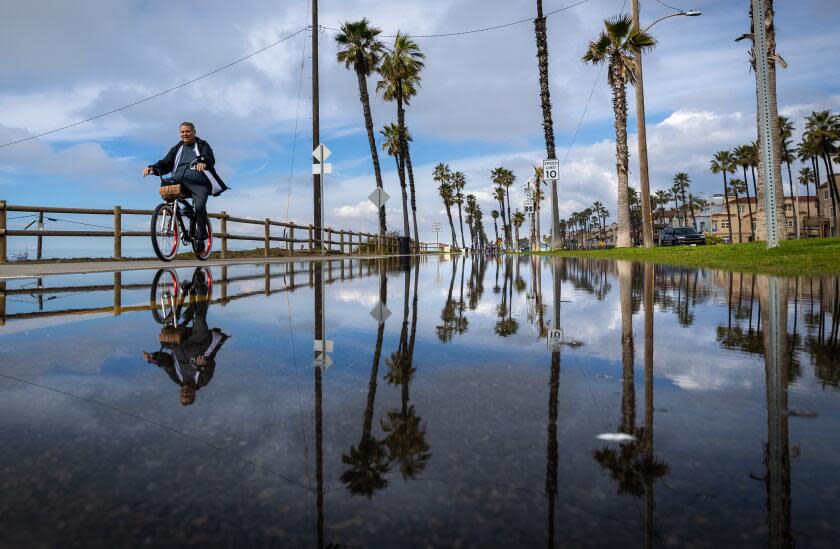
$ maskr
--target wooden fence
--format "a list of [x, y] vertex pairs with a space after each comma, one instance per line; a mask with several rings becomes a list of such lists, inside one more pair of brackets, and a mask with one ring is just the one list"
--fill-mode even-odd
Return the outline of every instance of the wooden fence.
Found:
[[[222, 259], [228, 258], [228, 240], [262, 242], [264, 257], [271, 257], [273, 249], [289, 256], [318, 253], [358, 254], [370, 253], [387, 254], [398, 253], [398, 238], [391, 236], [307, 225], [272, 220], [268, 218], [258, 220], [232, 216], [223, 211], [219, 213], [208, 213], [208, 217], [219, 221], [213, 232], [213, 238], [220, 240], [220, 248], [214, 248]], [[112, 209], [71, 208], [13, 205], [0, 200], [0, 265], [7, 262], [8, 238], [13, 237], [37, 237], [39, 252], [44, 237], [104, 237], [113, 238], [113, 259], [122, 259], [122, 237], [140, 237], [151, 238], [151, 231], [128, 231], [122, 229], [122, 217], [128, 215], [152, 217], [153, 210], [133, 209], [116, 206]], [[113, 221], [113, 230], [49, 230], [27, 229], [16, 230], [7, 228], [7, 212], [37, 213], [42, 221], [44, 214], [98, 215], [111, 217]], [[227, 232], [229, 223], [263, 227], [263, 235], [234, 234]], [[438, 245], [425, 243], [412, 243], [415, 253], [427, 253], [440, 250]], [[272, 235], [272, 228], [283, 231], [282, 236]], [[272, 247], [272, 243], [285, 243], [282, 248]], [[319, 236], [323, 237], [322, 247], [318, 246]]]
[[[38, 278], [36, 287], [7, 288], [7, 282], [0, 279], [0, 327], [9, 321], [37, 318], [101, 314], [119, 315], [126, 312], [151, 311], [156, 304], [151, 300], [132, 305], [123, 305], [123, 291], [152, 290], [152, 282], [123, 284], [121, 272], [113, 272], [113, 284], [57, 286], [45, 286], [42, 278]], [[289, 262], [279, 265], [263, 265], [260, 273], [251, 273], [229, 276], [227, 265], [219, 266], [220, 276], [213, 281], [214, 296], [210, 303], [225, 305], [231, 301], [259, 295], [264, 296], [285, 292], [292, 292], [297, 289], [315, 287], [313, 262]], [[384, 268], [386, 272], [397, 271], [400, 267], [397, 258], [381, 259], [349, 259], [325, 260], [323, 270], [324, 284], [375, 276]], [[112, 305], [64, 309], [50, 309], [44, 306], [57, 296], [81, 293], [112, 293]], [[7, 300], [15, 300], [23, 297], [32, 299], [37, 310], [19, 312], [7, 314]], [[229, 284], [259, 280], [264, 281], [261, 289], [229, 294]]]

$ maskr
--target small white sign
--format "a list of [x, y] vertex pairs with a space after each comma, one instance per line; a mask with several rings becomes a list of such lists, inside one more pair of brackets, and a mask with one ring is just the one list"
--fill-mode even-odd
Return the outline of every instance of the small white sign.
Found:
[[380, 324], [384, 322], [387, 318], [391, 316], [391, 312], [388, 309], [383, 303], [379, 302], [370, 312], [370, 315]]
[[[319, 352], [323, 351], [323, 340], [314, 340], [314, 351]], [[333, 353], [333, 340], [326, 340], [326, 353]]]
[[543, 173], [544, 179], [548, 181], [555, 180], [559, 179], [559, 160], [555, 159], [543, 160]]
[[439, 223], [433, 223], [433, 224], [432, 228], [433, 232], [441, 232], [441, 224]]
[[319, 144], [312, 153], [314, 158], [322, 162], [327, 159], [331, 155], [331, 151], [327, 147], [327, 146], [323, 144]]
[[524, 213], [528, 214], [532, 214], [534, 213], [534, 209], [533, 205], [528, 205], [526, 204], [524, 208]]
[[312, 164], [312, 171], [313, 175], [323, 175], [332, 173], [332, 165], [329, 163], [322, 164]]
[[524, 194], [526, 202], [528, 201], [532, 201], [533, 199], [533, 190], [529, 189], [528, 189], [524, 191]]
[[564, 338], [564, 334], [562, 329], [549, 329], [548, 334], [547, 341], [549, 350], [553, 352], [558, 351], [562, 348]]
[[390, 195], [381, 188], [377, 187], [368, 197], [371, 202], [378, 208], [380, 208], [384, 206], [390, 197]]

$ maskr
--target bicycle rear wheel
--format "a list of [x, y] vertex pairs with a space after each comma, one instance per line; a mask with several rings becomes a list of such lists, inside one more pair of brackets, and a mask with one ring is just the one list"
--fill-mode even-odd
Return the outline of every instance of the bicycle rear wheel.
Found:
[[194, 253], [199, 260], [204, 261], [208, 259], [212, 252], [212, 244], [213, 240], [212, 235], [212, 228], [209, 218], [206, 226], [207, 236], [203, 243], [204, 245], [203, 249], [200, 248], [199, 241], [193, 240], [193, 249]]
[[153, 248], [158, 258], [165, 262], [171, 261], [175, 256], [177, 252], [179, 242], [178, 225], [176, 217], [176, 206], [172, 203], [162, 203], [157, 206], [151, 218], [151, 237]]
[[160, 269], [156, 274], [153, 280], [150, 297], [150, 304], [153, 316], [156, 321], [161, 324], [171, 324], [175, 319], [175, 312], [179, 300], [180, 284], [176, 271], [169, 269]]

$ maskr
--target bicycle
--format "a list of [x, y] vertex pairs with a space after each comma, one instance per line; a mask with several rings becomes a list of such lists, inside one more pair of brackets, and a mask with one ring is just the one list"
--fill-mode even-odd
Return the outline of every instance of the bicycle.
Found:
[[[158, 205], [152, 214], [150, 231], [153, 248], [158, 258], [165, 262], [171, 261], [176, 255], [180, 243], [192, 246], [194, 254], [198, 259], [203, 261], [208, 259], [212, 251], [212, 227], [208, 216], [206, 229], [208, 237], [203, 243], [195, 239], [196, 223], [195, 219], [196, 215], [192, 205], [185, 200], [189, 197], [182, 184], [159, 176], [161, 181], [160, 194], [164, 202]], [[184, 216], [190, 221], [189, 230], [184, 223]], [[193, 169], [198, 160], [191, 162], [189, 168]]]
[[194, 271], [191, 279], [182, 284], [176, 272], [172, 269], [160, 269], [156, 274], [153, 280], [150, 295], [150, 303], [153, 317], [157, 323], [176, 328], [181, 324], [185, 324], [188, 320], [184, 315], [185, 310], [194, 302], [212, 301], [213, 289], [213, 283], [211, 271], [205, 267], [197, 267]]

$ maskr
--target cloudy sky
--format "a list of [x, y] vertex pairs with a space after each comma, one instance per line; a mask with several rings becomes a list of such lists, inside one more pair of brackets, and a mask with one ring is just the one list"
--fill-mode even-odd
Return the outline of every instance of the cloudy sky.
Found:
[[[155, 181], [139, 177], [143, 166], [160, 158], [177, 139], [178, 122], [191, 119], [215, 150], [219, 171], [233, 189], [209, 205], [242, 216], [286, 218], [307, 224], [311, 219], [310, 42], [306, 31], [251, 58], [173, 92], [85, 124], [0, 149], [0, 199], [21, 204], [110, 207], [150, 207], [156, 202]], [[205, 1], [200, 11], [184, 5], [153, 1], [110, 2], [90, 0], [82, 2], [4, 2], [0, 8], [0, 48], [5, 57], [0, 82], [0, 145], [67, 125], [138, 101], [223, 66], [302, 29], [310, 22], [307, 1], [248, 1], [232, 9], [229, 2]], [[422, 88], [406, 114], [413, 144], [421, 237], [432, 241], [431, 223], [447, 219], [431, 175], [435, 163], [444, 162], [467, 175], [467, 191], [477, 194], [486, 213], [491, 210], [489, 172], [497, 166], [509, 167], [521, 183], [544, 154], [533, 27], [530, 21], [489, 31], [445, 37], [423, 37], [500, 25], [534, 16], [534, 2], [523, 0], [407, 0], [397, 3], [320, 1], [320, 23], [336, 29], [343, 21], [367, 17], [388, 36], [399, 30], [413, 35], [427, 56]], [[718, 193], [719, 181], [707, 171], [712, 153], [754, 140], [754, 80], [747, 61], [747, 46], [733, 39], [749, 29], [747, 0], [669, 0], [675, 8], [702, 10], [702, 18], [671, 18], [653, 28], [660, 45], [644, 60], [652, 187], [668, 188], [676, 171], [688, 171], [694, 192]], [[559, 157], [565, 161], [559, 182], [561, 216], [600, 200], [615, 211], [615, 168], [611, 102], [605, 75], [579, 61], [589, 40], [597, 37], [603, 19], [621, 12], [625, 0], [591, 0], [549, 17], [550, 79]], [[374, 184], [355, 75], [335, 62], [334, 30], [321, 32], [321, 138], [332, 150], [333, 176], [326, 181], [326, 223], [334, 227], [375, 230], [374, 209], [366, 199]], [[778, 50], [790, 66], [779, 74], [779, 107], [801, 128], [803, 115], [817, 109], [840, 109], [840, 78], [831, 65], [840, 49], [840, 7], [835, 0], [804, 0], [795, 3], [777, 2]], [[384, 185], [392, 197], [388, 211], [389, 228], [401, 228], [399, 189], [391, 158], [382, 157]], [[373, 96], [374, 78], [370, 83], [375, 128], [395, 120], [395, 106]], [[649, 22], [675, 11], [654, 0], [642, 0], [642, 20]], [[546, 12], [569, 5], [571, 0], [544, 0]], [[631, 182], [637, 184], [635, 154], [631, 154]], [[514, 206], [522, 201], [518, 185], [511, 196]], [[573, 147], [572, 136], [583, 121]]]

